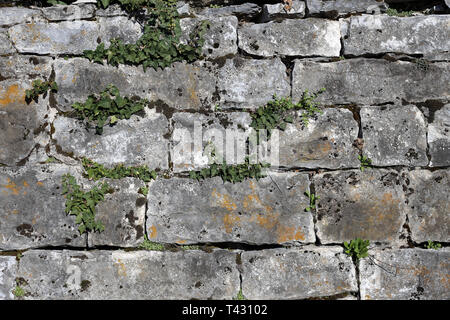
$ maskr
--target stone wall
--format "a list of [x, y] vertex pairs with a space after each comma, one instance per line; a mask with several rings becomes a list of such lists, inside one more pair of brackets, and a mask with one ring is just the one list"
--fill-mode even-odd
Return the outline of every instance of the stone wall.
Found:
[[[204, 0], [178, 4], [184, 38], [202, 20], [210, 21], [202, 51], [204, 57], [193, 63], [177, 62], [163, 70], [124, 65], [118, 67], [90, 62], [81, 53], [117, 37], [131, 44], [142, 35], [141, 25], [116, 5], [102, 10], [92, 1], [83, 0], [71, 5], [46, 7], [20, 6], [20, 1], [0, 8], [0, 299], [233, 299], [241, 292], [248, 299], [450, 299], [450, 207], [448, 197], [450, 183], [449, 24], [447, 2], [442, 1], [408, 17], [386, 15], [389, 4], [374, 0], [293, 0], [290, 11], [282, 1], [268, 1], [268, 4]], [[188, 178], [188, 170], [204, 168], [204, 163], [174, 162], [172, 152], [179, 142], [179, 132], [192, 131], [195, 121], [223, 132], [227, 128], [249, 129], [251, 121], [250, 113], [271, 100], [274, 94], [298, 101], [306, 90], [314, 92], [322, 88], [327, 90], [317, 98], [324, 110], [305, 127], [298, 116], [280, 134], [280, 164], [271, 167], [266, 178], [224, 183], [219, 177], [199, 181]], [[85, 189], [96, 184], [84, 177], [80, 159], [85, 157], [105, 165], [145, 165], [161, 174], [148, 184], [131, 177], [118, 180], [106, 179], [114, 189], [97, 207], [97, 217], [105, 226], [104, 232], [79, 233], [74, 217], [65, 214], [65, 198], [61, 192], [61, 177], [70, 172]], [[150, 102], [144, 112], [106, 127], [100, 136], [73, 115], [72, 104], [104, 89], [110, 83], [118, 87], [122, 95], [147, 98]], [[35, 79], [54, 80], [60, 89], [29, 103], [25, 102], [25, 93]], [[344, 253], [343, 242], [357, 238], [370, 240], [369, 257], [356, 261]], [[144, 238], [163, 245], [163, 251], [139, 250]], [[316, 209], [305, 211], [310, 202], [304, 192], [313, 192], [318, 197]], [[372, 167], [360, 170], [360, 154], [372, 159]], [[425, 249], [428, 240], [441, 243], [439, 250]], [[12, 294], [18, 286], [26, 292], [22, 298]], [[144, 186], [150, 190], [146, 197], [137, 191]], [[203, 158], [202, 150], [194, 150], [194, 158]]]

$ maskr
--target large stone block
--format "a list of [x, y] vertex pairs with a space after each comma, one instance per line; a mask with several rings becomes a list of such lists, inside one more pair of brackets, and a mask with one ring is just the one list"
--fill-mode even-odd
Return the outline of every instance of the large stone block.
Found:
[[398, 243], [406, 217], [405, 196], [402, 189], [402, 179], [396, 171], [367, 169], [363, 172], [356, 170], [323, 173], [314, 176], [313, 182], [315, 187], [315, 194], [319, 197], [317, 207], [317, 220], [316, 225], [318, 237], [323, 244], [332, 243], [340, 243], [357, 238], [361, 238], [379, 242]]
[[428, 125], [428, 129], [427, 140], [429, 148], [429, 153], [431, 157], [429, 165], [434, 167], [441, 166], [446, 166], [450, 165], [450, 104], [447, 104], [439, 110], [434, 112], [432, 121]]
[[239, 273], [236, 267], [236, 254], [225, 250], [216, 250], [211, 253], [207, 253], [197, 250], [193, 250], [177, 252], [141, 251], [130, 252], [118, 251], [49, 251], [33, 250], [25, 252], [20, 262], [17, 277], [23, 278], [25, 284], [22, 288], [26, 291], [25, 299], [84, 299], [88, 300], [97, 299], [118, 299], [122, 300], [141, 299], [151, 300], [170, 299], [230, 299], [236, 296], [239, 290]]
[[31, 85], [34, 79], [48, 80], [50, 78], [52, 70], [52, 59], [48, 57], [27, 55], [12, 55], [5, 57], [0, 57], [0, 81], [12, 79], [11, 80], [21, 79], [26, 81]]
[[99, 26], [98, 37], [96, 41], [97, 43], [101, 42], [105, 43], [105, 46], [108, 47], [111, 39], [119, 39], [123, 41], [123, 43], [135, 43], [142, 35], [141, 25], [134, 21], [128, 19], [128, 17], [117, 16], [117, 17], [106, 18], [102, 17], [97, 18], [98, 26]]
[[306, 6], [304, 1], [293, 0], [291, 4], [288, 9], [287, 5], [283, 3], [269, 4], [265, 4], [263, 7], [262, 21], [267, 22], [272, 20], [275, 21], [280, 21], [284, 19], [292, 19], [303, 18], [305, 15]]
[[15, 275], [17, 267], [16, 256], [0, 255], [0, 300], [10, 300], [14, 299], [13, 291], [16, 285], [15, 280]]
[[291, 173], [277, 173], [271, 172], [269, 176], [258, 181], [253, 179], [234, 184], [222, 181], [219, 177], [207, 179], [199, 182], [188, 178], [159, 179], [150, 183], [148, 199], [147, 223], [147, 233], [152, 241], [168, 243], [183, 243], [226, 242], [230, 241], [254, 244], [297, 243], [314, 243], [315, 239], [312, 215], [304, 210], [309, 204], [309, 198], [303, 193], [309, 189], [309, 182], [307, 174]]
[[416, 106], [412, 105], [406, 106], [363, 107], [360, 111], [362, 131], [364, 140], [363, 150], [363, 154], [372, 160], [372, 164], [376, 166], [391, 166], [395, 165], [418, 166], [426, 166], [428, 163], [427, 152], [427, 140], [426, 125], [424, 116]]
[[0, 168], [0, 201], [2, 205], [0, 209], [0, 249], [7, 250], [14, 250], [50, 246], [66, 246], [83, 247], [86, 243], [85, 236], [80, 236], [76, 225], [74, 216], [68, 216], [65, 212], [65, 198], [61, 193], [62, 175], [67, 173], [76, 174], [76, 169], [62, 165], [42, 165], [31, 167]]
[[339, 22], [320, 19], [311, 18], [309, 19], [288, 19], [278, 23], [245, 24], [240, 27], [238, 31], [238, 38], [239, 48], [249, 54], [265, 57], [271, 57], [276, 55], [291, 56], [325, 56], [336, 57], [340, 55], [341, 44], [340, 41], [340, 27]]
[[172, 67], [156, 70], [149, 68], [144, 72], [142, 68], [122, 65], [117, 68], [111, 66], [91, 63], [87, 59], [75, 58], [70, 60], [57, 59], [54, 64], [56, 78], [59, 88], [56, 98], [59, 109], [66, 111], [71, 110], [70, 106], [76, 102], [85, 100], [89, 94], [101, 92], [110, 84], [117, 86], [122, 96], [137, 96], [141, 98], [146, 98], [163, 106], [179, 109], [192, 109], [211, 108], [216, 82], [214, 78], [205, 68], [198, 64], [175, 63]]
[[263, 105], [272, 99], [274, 94], [279, 97], [290, 96], [290, 88], [289, 79], [286, 73], [286, 67], [279, 58], [265, 60], [245, 59], [240, 57], [236, 57], [232, 59], [227, 59], [224, 65], [218, 71], [217, 80], [217, 84], [221, 105], [226, 108], [256, 108]]
[[351, 13], [380, 13], [386, 9], [386, 5], [382, 1], [372, 0], [305, 0], [307, 4], [308, 10], [310, 15], [315, 16], [325, 16], [330, 18], [334, 18], [347, 15]]
[[447, 249], [433, 250], [417, 249], [399, 249], [395, 250], [374, 250], [368, 251], [373, 258], [361, 260], [360, 267], [360, 281], [361, 299], [368, 300], [372, 299], [379, 300], [385, 299], [396, 300], [446, 300], [450, 299], [450, 287], [449, 280], [450, 276], [449, 272], [450, 268], [450, 251]]
[[19, 7], [0, 7], [0, 16], [1, 18], [0, 23], [0, 27], [11, 26], [17, 24], [26, 22], [30, 22], [34, 20], [39, 20], [41, 17], [41, 13], [39, 10]]
[[16, 52], [16, 51], [12, 44], [10, 40], [6, 29], [1, 29], [0, 27], [0, 56], [3, 55], [14, 53]]
[[396, 17], [384, 15], [363, 15], [351, 17], [347, 35], [344, 38], [344, 54], [358, 56], [366, 54], [378, 54], [388, 52], [392, 52], [406, 54], [433, 54], [444, 53], [450, 51], [450, 42], [444, 31], [448, 29], [450, 18], [448, 15], [428, 15], [412, 17]]
[[215, 8], [207, 7], [202, 9], [198, 14], [206, 17], [211, 18], [219, 16], [224, 16], [233, 15], [239, 18], [239, 19], [250, 20], [258, 16], [261, 12], [261, 7], [256, 4], [252, 3], [244, 3], [242, 4], [226, 6]]
[[448, 170], [438, 170], [434, 171], [424, 170], [415, 170], [406, 174], [405, 182], [407, 189], [409, 227], [410, 227], [412, 240], [416, 242], [425, 242], [429, 240], [446, 242], [450, 242], [450, 204], [448, 200], [448, 192], [450, 188], [450, 176]]
[[420, 102], [428, 100], [447, 100], [449, 96], [448, 85], [450, 81], [449, 64], [445, 63], [433, 63], [425, 70], [415, 63], [402, 61], [391, 62], [380, 59], [368, 59], [359, 58], [329, 63], [312, 62], [296, 60], [293, 72], [293, 84], [292, 95], [294, 100], [299, 100], [303, 92], [307, 89], [314, 92], [326, 87], [326, 92], [318, 97], [318, 101], [330, 104], [379, 104], [389, 102], [400, 102], [404, 99], [408, 102]]
[[[168, 169], [168, 139], [164, 137], [168, 132], [168, 122], [165, 116], [161, 114], [148, 112], [143, 118], [135, 114], [128, 120], [120, 120], [113, 126], [105, 125], [102, 135], [97, 135], [94, 128], [88, 130], [82, 121], [70, 118], [62, 117], [58, 117], [53, 123], [54, 130], [52, 137], [57, 147], [57, 151], [75, 158], [81, 158], [86, 157], [94, 161], [102, 164], [111, 165], [122, 163], [129, 165], [147, 165], [151, 168], [155, 168]], [[53, 156], [58, 157], [58, 153]]]
[[342, 248], [334, 247], [319, 248], [315, 247], [309, 248], [299, 249], [273, 249], [257, 251], [247, 251], [242, 253], [242, 293], [248, 299], [302, 299], [314, 297], [323, 297], [345, 293], [358, 291], [355, 269], [350, 257], [344, 254]]
[[80, 4], [78, 5], [71, 5], [63, 6], [61, 5], [57, 6], [45, 7], [41, 9], [44, 17], [49, 21], [77, 20], [85, 19], [89, 19], [94, 17], [96, 6], [92, 4]]

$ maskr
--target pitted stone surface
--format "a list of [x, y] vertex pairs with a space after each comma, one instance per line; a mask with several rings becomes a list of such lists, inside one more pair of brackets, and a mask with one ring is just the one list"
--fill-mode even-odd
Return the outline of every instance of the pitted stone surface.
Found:
[[131, 21], [128, 17], [117, 16], [109, 18], [99, 17], [97, 20], [99, 27], [98, 37], [96, 42], [103, 42], [107, 48], [108, 47], [111, 39], [119, 39], [123, 41], [123, 43], [135, 43], [142, 35], [141, 25], [139, 23]]
[[290, 95], [290, 89], [289, 80], [286, 74], [286, 67], [279, 58], [263, 60], [246, 59], [239, 57], [231, 59], [227, 59], [223, 67], [218, 70], [217, 81], [218, 92], [220, 96], [220, 100], [221, 106], [228, 107], [243, 108], [256, 108], [264, 104], [272, 99], [274, 94], [281, 98]]
[[428, 159], [426, 153], [427, 148], [426, 125], [424, 116], [416, 106], [410, 105], [406, 106], [363, 107], [360, 112], [362, 130], [364, 139], [363, 154], [372, 160], [372, 164], [376, 166], [390, 166], [394, 165], [417, 166], [424, 166], [428, 164]]
[[15, 287], [15, 274], [17, 267], [17, 261], [15, 256], [0, 255], [0, 300], [10, 300], [14, 299], [13, 291]]
[[247, 24], [240, 27], [238, 31], [238, 38], [239, 48], [249, 54], [265, 57], [271, 57], [276, 55], [291, 56], [323, 56], [336, 57], [340, 55], [341, 44], [340, 41], [340, 26], [338, 21], [328, 21], [321, 19], [309, 18], [311, 19], [288, 19], [278, 23]]
[[0, 168], [0, 201], [2, 205], [0, 209], [0, 249], [7, 250], [14, 250], [48, 246], [65, 246], [84, 247], [86, 242], [84, 235], [80, 236], [76, 225], [74, 216], [68, 216], [65, 212], [65, 199], [61, 192], [62, 176], [67, 173], [77, 175], [77, 169], [62, 165], [39, 165], [32, 168], [24, 167]]
[[411, 236], [412, 240], [419, 243], [428, 241], [429, 240], [441, 242], [450, 242], [450, 203], [448, 200], [448, 192], [450, 188], [450, 178], [448, 170], [438, 170], [434, 171], [424, 170], [414, 170], [406, 174], [405, 184], [407, 189], [409, 226], [411, 230]]
[[92, 4], [82, 4], [78, 5], [57, 6], [45, 7], [41, 9], [44, 17], [48, 20], [51, 21], [73, 20], [86, 19], [93, 18], [95, 12], [96, 6]]
[[1, 29], [0, 27], [0, 55], [4, 55], [9, 54], [16, 52], [16, 51], [11, 42], [8, 35], [7, 30], [8, 29]]
[[38, 20], [41, 14], [39, 10], [17, 7], [0, 7], [0, 16], [1, 18], [0, 23], [0, 27], [10, 26], [21, 23], [30, 22], [34, 20]]
[[151, 241], [178, 243], [223, 242], [231, 241], [255, 244], [282, 243], [315, 243], [312, 215], [304, 210], [309, 205], [309, 198], [303, 193], [309, 189], [309, 182], [307, 174], [293, 173], [279, 173], [271, 172], [269, 176], [258, 181], [253, 179], [233, 184], [227, 182], [223, 183], [220, 177], [213, 178], [198, 182], [192, 179], [184, 178], [159, 179], [150, 183], [148, 199], [147, 224], [147, 232]]
[[317, 207], [317, 220], [316, 225], [318, 237], [322, 243], [340, 243], [357, 238], [367, 239], [373, 241], [394, 243], [398, 242], [406, 216], [405, 196], [402, 189], [402, 179], [396, 171], [367, 169], [362, 172], [358, 170], [322, 173], [314, 176], [313, 182], [315, 187], [315, 194], [319, 197]]
[[450, 269], [450, 251], [446, 248], [437, 250], [415, 249], [379, 250], [370, 250], [369, 254], [374, 258], [370, 259], [362, 259], [360, 263], [361, 295], [361, 299], [368, 300], [390, 299], [395, 300], [432, 300], [441, 299], [446, 300], [450, 299], [449, 271]]
[[446, 166], [450, 165], [450, 104], [446, 104], [443, 108], [434, 112], [432, 122], [428, 124], [428, 129], [427, 140], [429, 147], [429, 153], [431, 157], [430, 162], [430, 166], [436, 167], [439, 166]]
[[304, 1], [293, 0], [291, 5], [288, 10], [284, 3], [268, 4], [264, 4], [263, 9], [262, 21], [265, 22], [273, 20], [276, 21], [280, 21], [283, 19], [287, 19], [291, 18], [292, 19], [303, 18], [305, 15], [305, 11], [306, 7]]
[[261, 7], [254, 3], [245, 3], [242, 4], [227, 6], [216, 8], [205, 8], [200, 11], [198, 15], [211, 18], [219, 16], [223, 16], [234, 15], [240, 19], [249, 20], [254, 18], [258, 16], [261, 12]]
[[302, 94], [307, 89], [314, 92], [326, 87], [326, 91], [318, 97], [316, 101], [332, 104], [379, 104], [389, 102], [400, 102], [404, 100], [411, 102], [418, 102], [435, 99], [448, 100], [448, 84], [450, 80], [447, 63], [432, 63], [425, 72], [415, 63], [401, 61], [391, 62], [384, 60], [358, 58], [329, 63], [312, 62], [296, 60], [293, 72], [293, 82], [292, 95], [294, 100], [299, 100]]
[[382, 1], [372, 0], [305, 0], [309, 11], [309, 14], [313, 16], [318, 16], [320, 15], [332, 18], [335, 18], [340, 16], [344, 16], [350, 13], [380, 13], [384, 11], [387, 7]]
[[227, 16], [223, 17], [212, 17], [207, 19], [191, 18], [185, 18], [180, 20], [180, 25], [183, 35], [181, 38], [181, 43], [187, 43], [190, 34], [193, 30], [201, 21], [205, 20], [209, 21], [209, 26], [206, 31], [204, 37], [205, 42], [202, 49], [203, 55], [210, 59], [213, 59], [229, 55], [233, 55], [237, 53], [237, 29], [238, 19], [233, 16]]
[[[122, 163], [129, 165], [148, 165], [151, 169], [154, 168], [168, 169], [168, 140], [164, 137], [168, 132], [168, 121], [164, 115], [155, 113], [153, 114], [148, 113], [143, 117], [134, 114], [129, 120], [120, 120], [113, 126], [105, 125], [102, 135], [96, 134], [95, 128], [87, 129], [85, 124], [81, 121], [75, 119], [63, 117], [58, 117], [53, 123], [54, 130], [52, 137], [60, 152], [79, 159], [85, 157], [102, 164], [111, 165]], [[58, 159], [58, 154], [53, 155]]]
[[113, 84], [119, 89], [122, 96], [137, 96], [141, 98], [146, 98], [161, 105], [166, 105], [172, 108], [181, 109], [190, 109], [211, 108], [216, 83], [216, 79], [203, 67], [199, 64], [176, 63], [171, 67], [161, 70], [147, 69], [145, 73], [141, 67], [122, 66], [116, 67], [91, 63], [87, 59], [76, 58], [68, 60], [57, 59], [54, 64], [56, 78], [59, 88], [56, 98], [58, 108], [64, 111], [69, 111], [73, 103], [85, 100], [89, 95], [103, 91], [109, 84]]
[[348, 38], [344, 38], [344, 54], [359, 56], [365, 54], [376, 54], [388, 52], [392, 52], [408, 54], [433, 54], [446, 52], [450, 51], [450, 42], [444, 30], [448, 30], [448, 25], [450, 21], [450, 16], [446, 15], [428, 15], [412, 17], [395, 17], [384, 15], [364, 15], [351, 17], [348, 33]]
[[[243, 163], [247, 151], [246, 139], [249, 134], [249, 127], [251, 122], [250, 115], [246, 112], [236, 112], [232, 113], [215, 113], [213, 117], [195, 113], [175, 113], [172, 118], [172, 125], [173, 129], [171, 143], [171, 160], [173, 164], [173, 172], [179, 172], [207, 167], [212, 161], [221, 165], [225, 159], [228, 165]], [[216, 158], [211, 157], [213, 152]]]
[[358, 124], [354, 119], [351, 111], [343, 109], [326, 108], [316, 119], [312, 119], [306, 128], [301, 119], [301, 112], [298, 112], [293, 124], [288, 124], [285, 131], [279, 131], [279, 152], [280, 166], [286, 167], [323, 168], [335, 169], [340, 168], [359, 167], [358, 150], [353, 145], [358, 135]]
[[49, 79], [52, 71], [52, 59], [48, 57], [41, 56], [23, 55], [11, 55], [13, 56], [0, 57], [0, 78], [3, 82], [3, 80], [15, 79], [21, 79], [26, 80], [31, 85], [33, 79]]
[[329, 296], [358, 290], [355, 269], [350, 257], [344, 254], [342, 248], [336, 247], [319, 248], [315, 247], [309, 248], [300, 249], [273, 249], [243, 252], [241, 256], [242, 264], [242, 293], [248, 299], [303, 299], [312, 297]]
[[154, 300], [165, 299], [229, 299], [236, 296], [239, 290], [239, 274], [236, 268], [236, 254], [225, 250], [216, 250], [211, 253], [207, 253], [197, 250], [176, 252], [140, 251], [130, 252], [118, 251], [50, 251], [32, 250], [24, 253], [21, 259], [17, 276], [23, 278], [28, 283], [22, 287], [27, 293], [24, 299], [120, 299], [124, 300], [135, 299], [150, 299]]

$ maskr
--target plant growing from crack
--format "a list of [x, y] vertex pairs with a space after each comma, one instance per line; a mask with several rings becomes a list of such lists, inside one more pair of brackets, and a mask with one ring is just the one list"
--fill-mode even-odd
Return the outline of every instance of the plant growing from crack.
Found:
[[365, 156], [361, 155], [359, 155], [358, 158], [360, 162], [360, 170], [363, 171], [367, 168], [371, 168], [372, 164], [372, 160]]
[[358, 261], [363, 258], [369, 257], [368, 256], [368, 247], [371, 241], [367, 240], [363, 240], [359, 238], [350, 241], [350, 243], [346, 242], [344, 242], [345, 253], [353, 258], [353, 260]]
[[441, 248], [443, 246], [440, 243], [434, 242], [430, 240], [428, 240], [426, 247], [428, 249], [432, 249], [437, 250]]
[[311, 210], [316, 208], [316, 202], [320, 197], [321, 196], [316, 196], [314, 193], [306, 191], [305, 194], [309, 199], [309, 206], [305, 208], [305, 211], [310, 212], [308, 211], [312, 211]]
[[95, 162], [87, 158], [82, 158], [82, 165], [84, 170], [84, 174], [91, 180], [97, 180], [102, 178], [119, 179], [126, 177], [130, 177], [137, 178], [145, 182], [149, 182], [157, 178], [157, 174], [155, 170], [150, 170], [147, 165], [139, 166], [124, 166], [123, 164], [119, 164], [112, 168], [107, 168], [103, 165]]
[[247, 300], [243, 294], [242, 289], [243, 288], [241, 288], [238, 293], [236, 297], [232, 299], [235, 300]]
[[414, 11], [399, 11], [396, 9], [392, 8], [388, 8], [386, 12], [387, 15], [392, 16], [405, 17], [409, 17], [413, 15], [414, 13]]
[[150, 241], [147, 236], [148, 235], [144, 235], [144, 240], [139, 246], [140, 249], [152, 251], [161, 251], [165, 250], [165, 246], [162, 244]]
[[12, 292], [13, 293], [15, 297], [19, 298], [24, 297], [26, 293], [24, 289], [17, 284], [15, 288]]
[[53, 93], [58, 91], [58, 87], [55, 81], [45, 81], [38, 79], [37, 79], [32, 82], [32, 89], [27, 89], [25, 92], [25, 100], [28, 104], [32, 101], [38, 102], [38, 99], [40, 95], [44, 95], [45, 98], [45, 96], [50, 89]]

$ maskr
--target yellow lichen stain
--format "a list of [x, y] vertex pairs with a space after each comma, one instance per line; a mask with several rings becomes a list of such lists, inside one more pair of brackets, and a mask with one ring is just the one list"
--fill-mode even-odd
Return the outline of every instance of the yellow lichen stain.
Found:
[[217, 204], [226, 209], [229, 211], [235, 210], [237, 207], [236, 203], [232, 202], [230, 196], [226, 194], [221, 195], [223, 194], [218, 193], [216, 189], [214, 188], [212, 192], [212, 196], [216, 198], [217, 198]]
[[43, 186], [44, 185], [43, 182], [39, 181], [36, 183], [38, 186]]
[[189, 73], [189, 77], [187, 90], [189, 94], [190, 98], [191, 101], [196, 105], [200, 104], [200, 100], [196, 92], [197, 84], [196, 80], [192, 71], [188, 70], [188, 68], [190, 67], [186, 66], [186, 69]]
[[20, 88], [18, 84], [14, 84], [6, 88], [6, 90], [2, 89], [0, 89], [0, 106], [6, 106], [15, 103], [19, 103], [24, 104], [25, 102], [25, 91], [21, 88]]
[[149, 238], [155, 238], [157, 235], [157, 230], [155, 226], [153, 224], [149, 229], [150, 233], [149, 234]]
[[29, 185], [25, 180], [23, 183], [24, 188], [25, 187], [29, 187]]
[[12, 210], [12, 214], [18, 215], [17, 214], [20, 212], [16, 209], [13, 209], [15, 210]]
[[188, 241], [184, 240], [179, 240], [175, 242], [178, 244], [184, 244]]
[[9, 189], [11, 193], [9, 194], [15, 195], [19, 195], [19, 193], [21, 189], [21, 187], [16, 185], [15, 181], [14, 183], [10, 178], [7, 178], [7, 183], [6, 185], [2, 185], [4, 188]]
[[225, 214], [223, 218], [224, 226], [225, 226], [225, 230], [227, 233], [231, 233], [232, 231], [232, 229], [235, 224], [240, 222], [240, 217], [236, 215], [232, 214]]
[[276, 232], [277, 232], [277, 240], [279, 244], [282, 243], [294, 240], [301, 241], [305, 240], [305, 235], [302, 231], [300, 227], [291, 226], [293, 227], [287, 226], [279, 225]]
[[125, 277], [127, 276], [125, 264], [120, 260], [122, 259], [118, 259], [116, 264], [118, 268], [118, 274], [119, 276], [123, 276]]
[[280, 214], [278, 213], [272, 214], [274, 213], [269, 213], [264, 215], [262, 214], [258, 214], [254, 215], [250, 218], [250, 222], [252, 222], [256, 220], [256, 223], [261, 227], [268, 230], [272, 229], [277, 225], [279, 224], [279, 218]]

